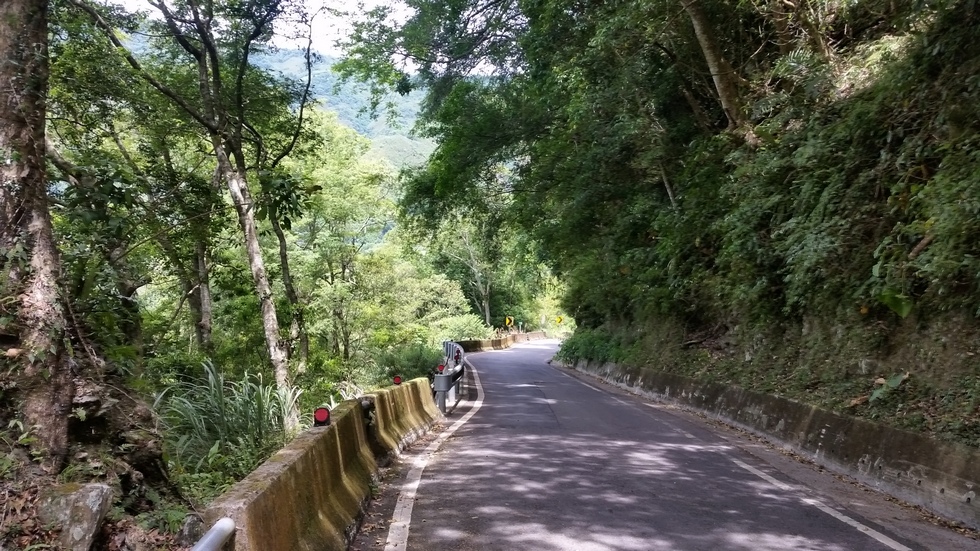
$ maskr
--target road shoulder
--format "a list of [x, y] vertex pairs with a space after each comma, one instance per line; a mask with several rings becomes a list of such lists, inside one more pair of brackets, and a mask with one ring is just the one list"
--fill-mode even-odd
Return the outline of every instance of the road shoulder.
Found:
[[847, 476], [831, 472], [790, 449], [779, 444], [693, 409], [665, 402], [650, 400], [601, 379], [565, 366], [557, 362], [552, 362], [552, 367], [585, 383], [599, 387], [608, 392], [646, 406], [650, 406], [708, 430], [734, 447], [772, 469], [790, 482], [835, 508], [849, 511], [868, 523], [928, 550], [959, 551], [974, 551], [980, 547], [980, 532], [967, 528], [932, 514], [921, 508], [869, 487]]

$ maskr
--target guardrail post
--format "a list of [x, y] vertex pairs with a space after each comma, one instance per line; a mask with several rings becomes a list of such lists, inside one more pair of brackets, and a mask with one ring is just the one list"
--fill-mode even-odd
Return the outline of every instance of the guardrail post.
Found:
[[434, 376], [432, 386], [438, 408], [444, 415], [450, 405], [455, 406], [460, 400], [462, 395], [463, 375], [464, 368], [463, 361], [464, 350], [458, 343], [451, 341], [443, 341], [443, 351], [445, 360], [442, 365], [445, 366], [444, 371]]
[[441, 412], [445, 415], [447, 407], [447, 395], [453, 384], [452, 378], [451, 374], [434, 375], [433, 388], [436, 394], [437, 405]]

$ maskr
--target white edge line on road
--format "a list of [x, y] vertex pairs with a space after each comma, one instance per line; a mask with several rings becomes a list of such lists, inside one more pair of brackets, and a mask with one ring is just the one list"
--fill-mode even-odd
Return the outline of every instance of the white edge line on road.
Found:
[[614, 395], [599, 388], [583, 381], [561, 370], [551, 366], [555, 371], [570, 379], [595, 391], [605, 394], [613, 399], [618, 402], [625, 405], [630, 405], [629, 403], [624, 401], [620, 399]]
[[[807, 498], [802, 498], [802, 502], [813, 506], [836, 519], [868, 535], [883, 544], [897, 551], [912, 551], [910, 548], [867, 526], [847, 516], [815, 499]], [[793, 487], [781, 482], [765, 473], [749, 465], [738, 460], [731, 460], [737, 465], [782, 490], [789, 491], [794, 491]]]
[[604, 393], [603, 390], [590, 384], [585, 382], [562, 371], [557, 369], [554, 370], [570, 379], [579, 383], [597, 392]]
[[484, 395], [478, 372], [471, 363], [467, 362], [472, 371], [477, 392], [477, 398], [470, 410], [450, 427], [444, 431], [415, 459], [397, 500], [389, 528], [388, 536], [385, 547], [385, 551], [393, 551], [406, 549], [409, 534], [412, 512], [418, 489], [424, 469], [433, 455], [443, 443], [447, 439], [464, 424], [482, 407]]

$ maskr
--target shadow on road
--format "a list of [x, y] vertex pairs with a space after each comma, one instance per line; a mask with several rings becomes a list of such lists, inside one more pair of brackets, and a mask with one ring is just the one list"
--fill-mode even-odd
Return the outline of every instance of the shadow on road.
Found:
[[[801, 494], [780, 489], [737, 466], [732, 459], [749, 460], [709, 433], [695, 437], [670, 416], [620, 401], [572, 380], [546, 366], [521, 369], [520, 376], [507, 375], [505, 353], [494, 353], [494, 365], [480, 369], [485, 381], [486, 400], [481, 411], [445, 443], [437, 459], [427, 468], [413, 517], [410, 545], [412, 549], [479, 550], [602, 551], [651, 550], [814, 550], [829, 551], [890, 549], [885, 545], [803, 502]], [[540, 351], [554, 353], [553, 345]]]

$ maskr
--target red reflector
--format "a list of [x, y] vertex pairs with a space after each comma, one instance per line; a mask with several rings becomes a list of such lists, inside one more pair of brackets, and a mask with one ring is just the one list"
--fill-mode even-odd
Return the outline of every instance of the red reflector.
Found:
[[393, 381], [394, 384], [396, 385], [400, 385], [402, 381], [402, 378], [399, 376], [394, 376]]
[[437, 369], [440, 373], [444, 371], [445, 367], [445, 366], [441, 364], [437, 366]]
[[321, 407], [322, 408], [317, 408], [314, 412], [314, 420], [317, 425], [325, 424], [329, 421], [330, 415], [329, 409]]

